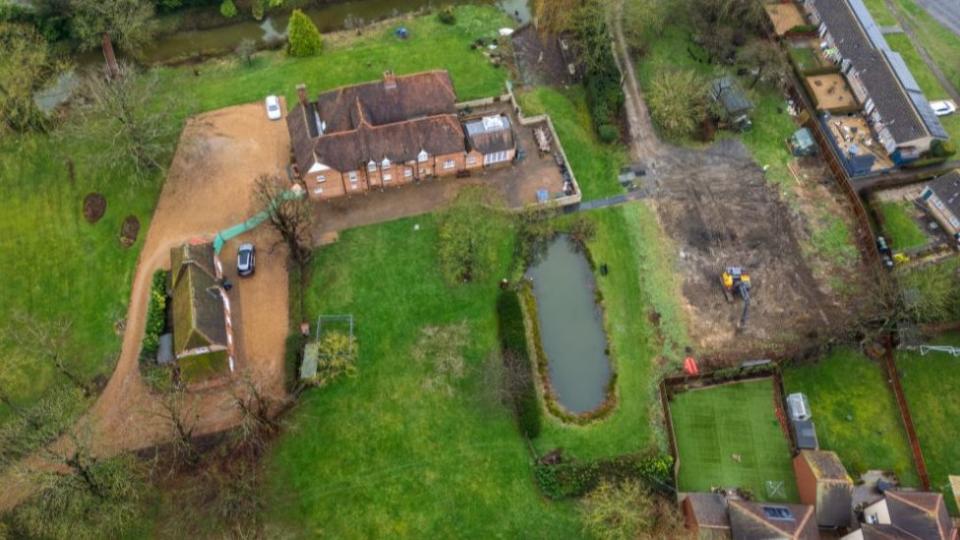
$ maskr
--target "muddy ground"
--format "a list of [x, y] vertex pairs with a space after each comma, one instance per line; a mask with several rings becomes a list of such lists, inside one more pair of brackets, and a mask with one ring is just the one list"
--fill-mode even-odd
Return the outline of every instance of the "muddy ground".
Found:
[[[703, 150], [683, 149], [662, 145], [650, 163], [652, 187], [658, 195], [653, 200], [662, 228], [674, 243], [677, 271], [681, 274], [683, 302], [695, 351], [699, 355], [746, 359], [752, 354], [762, 355], [793, 349], [803, 342], [818, 339], [842, 319], [841, 307], [804, 259], [800, 241], [806, 230], [802, 216], [789, 208], [739, 141], [725, 140]], [[727, 266], [743, 266], [752, 278], [751, 302], [748, 322], [744, 328], [739, 328], [742, 300], [726, 301], [720, 283], [720, 275]]]

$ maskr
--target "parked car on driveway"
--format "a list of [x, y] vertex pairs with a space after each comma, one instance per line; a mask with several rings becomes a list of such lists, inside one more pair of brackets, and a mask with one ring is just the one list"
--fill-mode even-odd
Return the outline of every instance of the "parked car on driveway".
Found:
[[265, 104], [268, 118], [272, 120], [278, 120], [282, 118], [282, 112], [280, 106], [279, 98], [275, 95], [268, 95], [265, 100]]
[[957, 106], [955, 102], [951, 100], [939, 100], [930, 102], [930, 105], [934, 112], [938, 116], [946, 116], [955, 113], [957, 110]]
[[255, 271], [255, 248], [253, 244], [249, 243], [244, 243], [238, 248], [237, 261], [237, 269], [239, 276], [244, 277], [253, 275]]

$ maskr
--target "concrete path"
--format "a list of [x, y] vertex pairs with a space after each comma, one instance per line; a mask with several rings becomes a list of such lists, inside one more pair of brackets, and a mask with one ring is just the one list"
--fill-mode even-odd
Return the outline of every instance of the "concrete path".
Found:
[[939, 22], [954, 33], [960, 36], [960, 1], [956, 0], [916, 0], [925, 10]]

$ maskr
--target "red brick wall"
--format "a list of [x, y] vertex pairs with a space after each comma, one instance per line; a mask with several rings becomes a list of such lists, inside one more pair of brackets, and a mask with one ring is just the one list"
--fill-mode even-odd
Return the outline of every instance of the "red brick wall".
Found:
[[793, 460], [793, 464], [800, 500], [803, 504], [815, 506], [817, 502], [817, 481], [813, 472], [806, 460], [800, 453]]

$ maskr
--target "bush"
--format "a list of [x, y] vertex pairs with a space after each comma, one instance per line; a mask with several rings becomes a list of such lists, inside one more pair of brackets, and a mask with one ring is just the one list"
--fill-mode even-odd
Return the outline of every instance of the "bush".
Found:
[[285, 343], [285, 381], [288, 390], [292, 392], [300, 386], [299, 377], [300, 368], [302, 360], [304, 347], [307, 343], [308, 337], [303, 335], [299, 332], [294, 332], [287, 337]]
[[450, 6], [446, 6], [438, 11], [437, 17], [440, 22], [447, 25], [451, 25], [455, 24], [456, 20], [455, 14], [453, 8]]
[[599, 126], [598, 131], [598, 135], [600, 140], [605, 143], [611, 143], [616, 142], [619, 138], [619, 130], [615, 126], [608, 124], [604, 124]]
[[504, 367], [503, 384], [505, 398], [511, 405], [521, 432], [530, 439], [536, 438], [540, 433], [542, 425], [542, 411], [537, 395], [534, 371], [527, 346], [525, 325], [519, 297], [515, 291], [502, 291], [497, 300], [498, 327]]
[[287, 55], [294, 57], [304, 57], [317, 55], [322, 51], [323, 43], [321, 35], [311, 19], [299, 9], [296, 9], [292, 12], [288, 26], [288, 32]]
[[[586, 67], [584, 81], [588, 104], [593, 122], [598, 134], [602, 137], [600, 132], [603, 127], [616, 125], [623, 112], [624, 98], [621, 86], [621, 76], [610, 45], [612, 39], [606, 21], [606, 12], [601, 1], [592, 0], [579, 10], [578, 36], [582, 47], [581, 59]], [[607, 136], [615, 135], [610, 130], [605, 130]], [[614, 138], [610, 142], [620, 137], [617, 131]]]
[[706, 116], [706, 88], [698, 74], [692, 70], [666, 70], [658, 73], [655, 77], [647, 96], [652, 118], [668, 138], [678, 139], [691, 136]]
[[152, 280], [146, 326], [140, 356], [141, 360], [154, 360], [159, 348], [159, 339], [166, 329], [166, 315], [167, 295], [166, 291], [167, 275], [166, 271], [161, 270], [154, 273]]
[[560, 450], [556, 450], [539, 461], [535, 468], [535, 476], [542, 493], [549, 498], [555, 500], [581, 497], [594, 489], [603, 481], [617, 483], [627, 480], [642, 480], [653, 490], [661, 492], [671, 492], [673, 459], [670, 455], [656, 454], [630, 454], [607, 459], [588, 461], [579, 461], [575, 459], [566, 459]]
[[234, 0], [224, 0], [221, 4], [219, 9], [222, 16], [226, 18], [232, 18], [236, 16], [238, 12], [237, 8], [233, 1]]
[[930, 149], [930, 154], [934, 157], [941, 158], [950, 157], [956, 154], [956, 148], [954, 142], [949, 140], [934, 139], [931, 144]]

